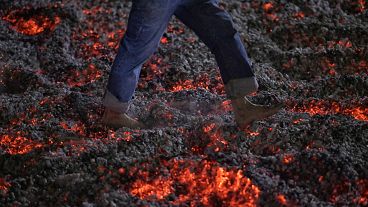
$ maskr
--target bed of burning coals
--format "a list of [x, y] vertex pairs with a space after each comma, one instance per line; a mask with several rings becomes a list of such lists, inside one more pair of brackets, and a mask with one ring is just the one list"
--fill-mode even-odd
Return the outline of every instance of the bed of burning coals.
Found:
[[129, 114], [149, 124], [150, 129], [140, 130], [121, 129], [117, 130], [104, 127], [98, 121], [104, 109], [100, 105], [111, 64], [125, 30], [131, 2], [126, 0], [66, 1], [40, 0], [36, 1], [14, 0], [1, 0], [0, 12], [0, 206], [228, 206], [368, 206], [368, 13], [366, 0], [249, 1], [227, 0], [219, 5], [229, 11], [246, 46], [260, 85], [259, 91], [248, 98], [258, 103], [269, 104], [278, 99], [287, 105], [281, 112], [267, 119], [255, 122], [246, 129], [238, 129], [234, 123], [230, 102], [226, 99], [223, 86], [214, 57], [200, 40], [193, 33], [174, 17], [161, 40], [161, 46], [143, 67], [140, 81]]

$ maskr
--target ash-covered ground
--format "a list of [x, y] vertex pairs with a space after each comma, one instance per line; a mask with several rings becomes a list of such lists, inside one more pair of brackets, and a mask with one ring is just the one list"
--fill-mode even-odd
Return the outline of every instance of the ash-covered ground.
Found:
[[126, 0], [64, 1], [40, 0], [36, 1], [16, 0], [0, 0], [0, 206], [264, 206], [368, 206], [368, 200], [368, 21], [367, 2], [363, 0], [276, 0], [272, 1], [230, 0], [222, 1], [221, 6], [231, 14], [246, 46], [260, 85], [259, 92], [249, 98], [257, 103], [268, 104], [279, 99], [287, 104], [281, 112], [265, 120], [255, 122], [246, 130], [237, 129], [233, 119], [230, 102], [226, 100], [217, 65], [213, 56], [197, 36], [174, 17], [162, 39], [160, 48], [143, 67], [140, 82], [129, 113], [150, 125], [151, 129], [139, 130], [121, 129], [115, 130], [104, 127], [98, 121], [104, 109], [100, 105], [111, 65], [121, 38], [125, 31], [131, 2]]

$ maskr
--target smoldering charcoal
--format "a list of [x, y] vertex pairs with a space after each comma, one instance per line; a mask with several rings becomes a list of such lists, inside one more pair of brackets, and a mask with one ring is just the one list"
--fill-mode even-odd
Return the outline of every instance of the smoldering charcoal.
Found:
[[364, 0], [308, 0], [302, 1], [264, 0], [221, 0], [218, 6], [229, 13], [244, 45], [259, 85], [258, 91], [246, 97], [254, 103], [265, 105], [284, 103], [284, 107], [275, 115], [251, 123], [244, 129], [236, 125], [231, 101], [227, 98], [225, 89], [215, 57], [201, 39], [174, 15], [161, 39], [159, 49], [143, 64], [137, 88], [127, 114], [149, 126], [143, 129], [111, 128], [100, 123], [104, 108], [101, 103], [114, 59], [126, 31], [132, 0], [97, 0], [93, 1], [49, 0], [26, 1], [22, 0], [2, 0], [0, 5], [0, 206], [10, 207], [57, 206], [111, 207], [118, 206], [167, 206], [218, 207], [283, 206], [291, 207], [308, 206], [368, 206], [368, 3]]

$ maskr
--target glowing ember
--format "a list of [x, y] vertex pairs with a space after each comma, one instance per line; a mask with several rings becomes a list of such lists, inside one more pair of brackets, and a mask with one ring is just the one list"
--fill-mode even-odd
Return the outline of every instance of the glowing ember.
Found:
[[212, 77], [211, 79], [207, 74], [203, 74], [198, 77], [198, 79], [194, 80], [189, 80], [191, 79], [185, 80], [180, 80], [173, 86], [169, 89], [169, 91], [174, 92], [185, 90], [195, 90], [198, 88], [203, 88], [209, 91], [216, 92], [214, 93], [220, 94], [224, 94], [224, 86], [219, 75], [214, 78], [215, 79], [214, 81]]
[[367, 61], [363, 60], [358, 61], [360, 62], [355, 62], [353, 59], [352, 64], [353, 68], [354, 66], [353, 70], [355, 70], [357, 74], [360, 72], [364, 72], [368, 73], [368, 65]]
[[351, 109], [347, 109], [343, 112], [346, 114], [348, 114], [354, 117], [355, 119], [363, 121], [368, 121], [368, 109], [366, 106], [365, 108], [361, 106], [358, 106], [360, 107], [356, 107]]
[[232, 109], [231, 100], [226, 100], [222, 102], [220, 108], [222, 110], [227, 111], [225, 112], [232, 111]]
[[68, 150], [66, 154], [69, 156], [79, 156], [84, 153], [88, 151], [89, 148], [91, 148], [91, 143], [86, 142], [86, 140], [82, 140], [83, 139], [79, 140], [70, 140], [64, 143], [65, 142], [60, 143], [64, 146], [65, 146], [65, 150]]
[[196, 86], [193, 85], [193, 81], [191, 80], [184, 80], [186, 81], [181, 81], [177, 83], [177, 85], [172, 87], [171, 91], [173, 91], [174, 92], [183, 90], [196, 89]]
[[15, 10], [13, 11], [12, 11], [7, 15], [2, 18], [4, 20], [10, 23], [11, 24], [11, 28], [22, 34], [31, 36], [40, 34], [47, 30], [52, 31], [54, 30], [61, 21], [60, 17], [56, 16], [52, 18], [36, 12], [35, 11], [27, 10]]
[[348, 106], [352, 108], [343, 107], [337, 102], [333, 101], [330, 103], [325, 101], [321, 101], [313, 100], [308, 103], [308, 106], [295, 106], [292, 110], [292, 111], [297, 112], [302, 112], [310, 114], [312, 116], [319, 114], [317, 115], [338, 114], [342, 114], [351, 116], [358, 120], [363, 121], [368, 121], [368, 107], [366, 106], [356, 106], [354, 107]]
[[146, 66], [148, 70], [144, 71], [148, 74], [144, 77], [142, 78], [146, 81], [148, 81], [153, 80], [155, 77], [163, 75], [166, 69], [166, 67], [163, 62], [163, 59], [155, 56], [154, 58], [150, 59], [150, 61], [144, 66]]
[[361, 179], [356, 182], [358, 187], [358, 190], [360, 195], [355, 199], [354, 198], [355, 203], [357, 203], [361, 205], [362, 206], [367, 206], [368, 204], [368, 179]]
[[123, 135], [124, 135], [121, 139], [125, 141], [131, 141], [133, 139], [132, 134], [131, 132], [124, 132]]
[[61, 122], [60, 125], [62, 128], [68, 131], [74, 132], [75, 133], [79, 135], [80, 136], [85, 136], [86, 134], [85, 132], [86, 128], [84, 124], [80, 122], [75, 123], [71, 125], [65, 122]]
[[26, 138], [18, 135], [16, 136], [4, 135], [0, 135], [0, 147], [6, 151], [4, 152], [11, 154], [11, 155], [24, 154], [28, 153], [33, 150], [36, 149], [41, 148], [44, 146], [42, 144]]
[[293, 124], [299, 124], [299, 123], [304, 121], [305, 119], [300, 118], [298, 119], [293, 120]]
[[7, 193], [9, 188], [10, 186], [11, 188], [11, 184], [4, 179], [5, 178], [0, 178], [0, 193], [3, 192], [3, 193]]
[[265, 12], [269, 12], [273, 7], [273, 4], [270, 2], [266, 2], [268, 3], [264, 3], [262, 7]]
[[174, 114], [171, 112], [166, 112], [168, 113], [165, 113], [161, 116], [165, 119], [170, 120], [174, 118]]
[[266, 16], [269, 20], [274, 21], [278, 21], [279, 19], [279, 18], [276, 14], [272, 13], [270, 14], [266, 14]]
[[353, 191], [352, 189], [354, 186], [354, 190], [356, 197], [352, 199], [352, 201], [360, 206], [366, 206], [368, 203], [368, 180], [366, 179], [361, 179], [351, 182], [347, 180], [346, 180], [336, 184], [333, 188], [332, 193], [330, 199], [333, 203], [337, 204], [344, 200], [349, 194], [349, 192]]
[[253, 131], [248, 128], [248, 129], [245, 130], [245, 133], [250, 136], [257, 136], [261, 134], [257, 131]]
[[172, 194], [176, 194], [175, 200], [171, 201], [173, 205], [181, 205], [186, 204], [192, 206], [245, 206], [247, 207], [256, 206], [260, 192], [259, 188], [253, 184], [250, 179], [244, 176], [242, 170], [230, 170], [219, 166], [217, 163], [209, 161], [202, 161], [202, 162], [187, 160], [171, 160], [164, 164], [168, 169], [168, 176], [156, 176], [152, 175], [147, 171], [139, 171], [137, 174], [138, 179], [132, 185], [130, 192], [133, 195], [146, 200], [161, 200], [165, 199]]
[[204, 134], [208, 136], [210, 140], [208, 144], [207, 143], [207, 147], [214, 147], [214, 150], [217, 152], [221, 150], [224, 146], [228, 145], [228, 143], [224, 138], [221, 133], [221, 132], [216, 124], [217, 123], [211, 123], [209, 124], [204, 126], [202, 129], [204, 133]]
[[282, 157], [282, 162], [285, 164], [289, 164], [294, 161], [294, 156], [290, 154], [287, 154]]
[[365, 2], [366, 4], [365, 0], [358, 0], [358, 11], [362, 13], [363, 12], [365, 11], [366, 7], [365, 6]]
[[164, 37], [160, 39], [162, 40], [160, 42], [163, 44], [167, 44], [168, 42], [168, 38]]
[[279, 203], [283, 205], [287, 205], [287, 201], [285, 197], [285, 195], [281, 194], [279, 194], [279, 196], [278, 194], [276, 198]]
[[102, 72], [98, 69], [96, 67], [94, 64], [89, 64], [87, 68], [81, 71], [75, 70], [72, 71], [72, 73], [67, 80], [68, 85], [71, 87], [75, 87], [75, 86], [79, 87], [89, 83], [91, 83], [95, 81], [101, 77], [102, 76]]
[[76, 56], [89, 60], [102, 57], [107, 59], [112, 62], [115, 55], [119, 46], [120, 41], [123, 36], [125, 32], [125, 22], [123, 21], [115, 22], [116, 28], [109, 27], [106, 21], [110, 22], [112, 20], [108, 18], [112, 16], [113, 11], [112, 7], [94, 6], [83, 9], [84, 19], [83, 24], [74, 31], [72, 35], [73, 42], [78, 50], [76, 52]]
[[164, 199], [166, 197], [173, 192], [173, 188], [172, 187], [173, 181], [165, 178], [157, 178], [149, 182], [140, 180], [139, 180], [134, 183], [133, 182], [131, 193], [132, 194], [139, 197], [143, 199], [147, 199], [155, 197], [160, 200]]
[[300, 12], [302, 11], [298, 12], [295, 14], [294, 13], [294, 17], [299, 19], [303, 19], [305, 16], [304, 12]]
[[332, 48], [338, 45], [345, 48], [351, 48], [353, 46], [351, 41], [348, 39], [342, 39], [344, 40], [333, 41], [329, 41], [327, 42], [327, 46], [328, 48]]

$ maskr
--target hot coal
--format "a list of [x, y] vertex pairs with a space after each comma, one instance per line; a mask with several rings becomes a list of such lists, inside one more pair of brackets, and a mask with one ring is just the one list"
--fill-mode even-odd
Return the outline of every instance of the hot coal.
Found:
[[226, 98], [224, 89], [214, 57], [200, 40], [174, 17], [161, 41], [161, 46], [143, 67], [140, 82], [129, 113], [147, 123], [151, 129], [139, 130], [122, 129], [114, 130], [103, 126], [98, 122], [103, 111], [101, 103], [110, 68], [121, 39], [125, 32], [131, 1], [62, 1], [40, 0], [36, 1], [6, 0], [1, 2], [0, 15], [0, 206], [309, 206], [368, 206], [368, 200], [368, 46], [367, 2], [363, 0], [284, 1], [278, 0], [271, 1], [229, 0], [219, 4], [231, 14], [246, 46], [260, 85], [259, 92], [247, 97], [256, 103], [269, 104], [283, 100], [287, 106], [279, 114], [254, 123], [244, 130], [237, 128], [234, 122], [230, 102]]

